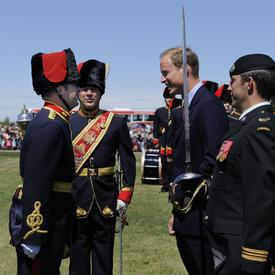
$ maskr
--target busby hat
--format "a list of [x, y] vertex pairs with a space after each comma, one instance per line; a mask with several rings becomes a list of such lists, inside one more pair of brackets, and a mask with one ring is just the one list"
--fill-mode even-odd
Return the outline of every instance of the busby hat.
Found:
[[77, 83], [79, 76], [75, 59], [74, 55], [71, 49], [66, 49], [60, 52], [55, 52], [46, 54], [42, 53], [38, 53], [32, 56], [31, 64], [32, 70], [32, 79], [33, 87], [35, 91], [38, 95], [44, 94], [48, 91], [62, 84]]
[[103, 95], [105, 91], [105, 80], [108, 75], [109, 71], [109, 64], [104, 63], [93, 59], [88, 60], [88, 61], [81, 63], [78, 65], [78, 69], [80, 74], [79, 85], [80, 88], [96, 86], [100, 91]]
[[222, 101], [232, 103], [232, 99], [230, 91], [228, 91], [229, 84], [228, 86], [228, 84], [224, 84], [219, 87], [219, 88], [215, 93], [215, 95], [221, 99]]
[[206, 86], [206, 87], [210, 92], [215, 93], [215, 92], [218, 88], [218, 83], [213, 81], [205, 80], [207, 81], [203, 81], [204, 86]]
[[263, 54], [250, 54], [241, 57], [235, 61], [233, 65], [231, 67], [229, 72], [230, 76], [234, 75], [238, 75], [249, 71], [264, 69], [271, 70], [275, 70], [275, 63], [273, 59], [267, 55]]

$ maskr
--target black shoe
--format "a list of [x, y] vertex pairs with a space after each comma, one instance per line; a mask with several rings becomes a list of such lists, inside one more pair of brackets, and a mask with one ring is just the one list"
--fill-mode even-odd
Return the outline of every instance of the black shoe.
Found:
[[164, 186], [162, 187], [161, 188], [160, 192], [169, 192], [169, 187]]

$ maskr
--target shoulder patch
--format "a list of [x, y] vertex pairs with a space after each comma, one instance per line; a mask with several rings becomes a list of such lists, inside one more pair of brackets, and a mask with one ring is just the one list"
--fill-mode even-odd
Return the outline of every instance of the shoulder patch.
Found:
[[257, 132], [263, 131], [265, 132], [269, 132], [272, 130], [268, 127], [266, 127], [260, 126], [262, 127], [257, 127], [256, 131], [257, 129]]

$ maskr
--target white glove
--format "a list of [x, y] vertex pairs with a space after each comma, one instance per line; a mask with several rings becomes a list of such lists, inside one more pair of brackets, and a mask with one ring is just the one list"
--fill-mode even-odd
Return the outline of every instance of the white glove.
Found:
[[121, 213], [122, 215], [126, 213], [127, 208], [128, 204], [125, 202], [119, 199], [117, 201], [117, 207], [116, 209], [120, 215]]
[[31, 245], [21, 244], [21, 245], [23, 248], [24, 252], [29, 258], [34, 259], [37, 254], [39, 253], [41, 246], [37, 245]]

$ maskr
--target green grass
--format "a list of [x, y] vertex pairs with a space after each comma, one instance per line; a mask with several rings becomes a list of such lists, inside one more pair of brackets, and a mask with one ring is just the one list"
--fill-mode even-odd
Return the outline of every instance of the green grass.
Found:
[[[148, 274], [153, 275], [172, 275], [187, 274], [182, 263], [177, 250], [175, 239], [167, 235], [167, 222], [171, 211], [171, 207], [167, 200], [167, 193], [159, 193], [160, 186], [156, 185], [141, 184], [140, 177], [140, 154], [136, 154], [137, 160], [137, 173], [135, 190], [132, 202], [127, 212], [128, 216], [129, 226], [124, 228], [123, 235], [123, 275], [144, 275]], [[9, 275], [16, 274], [16, 255], [13, 247], [9, 245], [8, 220], [8, 212], [10, 205], [11, 197], [16, 187], [21, 181], [18, 170], [19, 158], [19, 153], [15, 152], [0, 152], [0, 173], [1, 177], [0, 192], [0, 255], [1, 259], [0, 264], [0, 273]], [[116, 237], [114, 256], [114, 275], [119, 274], [119, 245], [118, 235]], [[62, 275], [68, 274], [68, 266], [69, 260], [65, 259], [62, 265]]]

